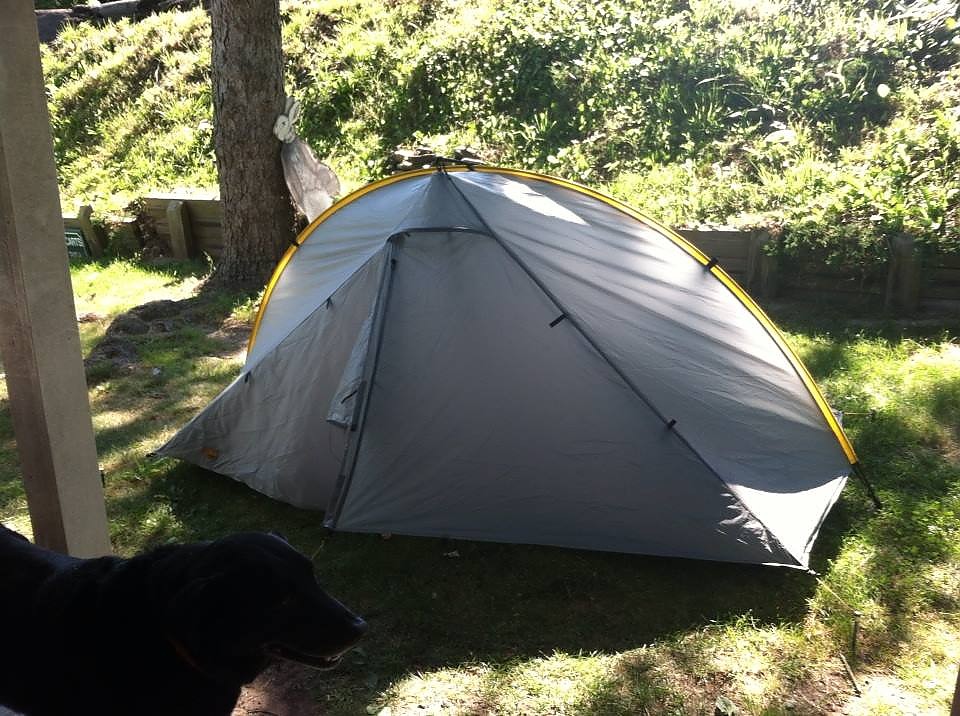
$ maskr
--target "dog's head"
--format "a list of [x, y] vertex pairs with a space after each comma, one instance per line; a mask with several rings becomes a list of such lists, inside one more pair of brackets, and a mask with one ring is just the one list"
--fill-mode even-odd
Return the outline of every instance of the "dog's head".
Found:
[[168, 552], [151, 580], [166, 596], [162, 607], [170, 636], [200, 669], [214, 675], [229, 676], [243, 682], [250, 681], [264, 668], [271, 654], [319, 668], [332, 668], [366, 630], [366, 622], [328, 594], [317, 584], [312, 563], [277, 534], [241, 533], [207, 543]]

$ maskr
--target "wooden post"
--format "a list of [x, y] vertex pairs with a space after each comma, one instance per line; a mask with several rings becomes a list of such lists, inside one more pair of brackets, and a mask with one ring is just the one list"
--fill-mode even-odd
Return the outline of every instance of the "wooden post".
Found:
[[888, 281], [893, 280], [893, 288], [888, 287], [887, 296], [892, 295], [894, 304], [898, 310], [908, 313], [912, 313], [918, 310], [920, 302], [920, 262], [914, 239], [911, 235], [902, 234], [894, 237], [891, 244], [892, 260]]
[[169, 227], [171, 247], [175, 259], [185, 260], [193, 256], [193, 242], [191, 222], [186, 202], [182, 200], [172, 200], [168, 203], [166, 213]]
[[81, 556], [109, 554], [110, 546], [69, 273], [33, 3], [29, 0], [7, 0], [0, 15], [0, 162], [0, 340], [14, 428], [35, 540], [43, 546]]
[[89, 205], [82, 205], [77, 211], [77, 218], [80, 224], [82, 233], [91, 253], [94, 258], [101, 258], [104, 253], [104, 247], [106, 242], [102, 231], [92, 223], [92, 207]]
[[772, 234], [765, 230], [757, 230], [752, 233], [748, 252], [745, 283], [749, 291], [759, 298], [769, 299], [775, 297], [778, 287], [778, 260], [776, 256], [769, 254], [766, 248], [773, 240]]

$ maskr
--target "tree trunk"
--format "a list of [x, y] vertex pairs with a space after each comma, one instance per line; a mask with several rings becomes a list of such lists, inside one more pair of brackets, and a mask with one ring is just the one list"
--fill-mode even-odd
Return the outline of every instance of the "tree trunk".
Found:
[[283, 253], [294, 237], [295, 216], [284, 178], [280, 155], [280, 143], [271, 132], [276, 117], [284, 111], [283, 63], [278, 0], [215, 0], [211, 3], [214, 139], [224, 217], [223, 222], [224, 250], [212, 278], [216, 283], [250, 287], [265, 284]]

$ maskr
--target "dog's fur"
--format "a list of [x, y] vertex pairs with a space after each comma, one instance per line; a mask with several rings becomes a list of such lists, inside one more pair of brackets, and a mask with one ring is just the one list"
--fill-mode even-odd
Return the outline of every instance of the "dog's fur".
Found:
[[276, 534], [240, 533], [211, 542], [162, 547], [133, 558], [76, 559], [36, 547], [18, 533], [0, 527], [0, 703], [30, 716], [54, 716], [84, 714], [152, 716], [227, 716], [233, 709], [241, 688], [265, 668], [273, 654], [323, 668], [333, 666], [366, 629], [365, 623], [317, 586], [311, 562]]

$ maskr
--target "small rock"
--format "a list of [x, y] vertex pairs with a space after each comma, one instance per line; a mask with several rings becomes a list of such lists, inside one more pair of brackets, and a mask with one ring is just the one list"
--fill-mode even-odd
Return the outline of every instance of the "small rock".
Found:
[[739, 712], [738, 708], [731, 700], [724, 696], [718, 696], [715, 703], [715, 716], [738, 716]]
[[149, 333], [149, 324], [139, 318], [131, 313], [126, 313], [115, 318], [107, 330], [108, 333], [130, 335], [137, 335]]
[[177, 324], [175, 320], [171, 319], [159, 319], [151, 322], [150, 327], [152, 331], [159, 333], [169, 333], [175, 330]]
[[97, 372], [101, 380], [106, 377], [106, 373], [125, 368], [132, 369], [139, 358], [135, 347], [128, 339], [114, 335], [108, 335], [98, 344], [94, 348], [84, 362], [85, 370]]
[[443, 556], [449, 558], [459, 558], [460, 554], [458, 550], [454, 550], [452, 551], [443, 553]]
[[104, 316], [93, 312], [87, 312], [77, 316], [77, 321], [80, 323], [87, 323], [100, 321], [104, 320]]
[[170, 300], [156, 300], [141, 305], [131, 309], [130, 313], [134, 314], [141, 319], [145, 321], [152, 321], [157, 319], [168, 318], [175, 316], [181, 311], [178, 302]]

